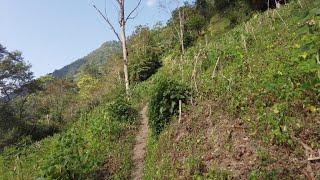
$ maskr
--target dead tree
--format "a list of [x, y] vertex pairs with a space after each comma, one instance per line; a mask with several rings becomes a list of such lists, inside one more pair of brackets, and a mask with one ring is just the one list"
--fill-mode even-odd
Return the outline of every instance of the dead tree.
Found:
[[[168, 0], [170, 1], [165, 0], [161, 3], [160, 4], [160, 8], [164, 10], [169, 14], [173, 11], [173, 10], [169, 7], [171, 3], [173, 3], [175, 4], [174, 7], [178, 12], [178, 20], [180, 21], [176, 23], [179, 24], [178, 27], [175, 25], [175, 22], [173, 22], [173, 27], [177, 34], [177, 37], [179, 41], [180, 45], [180, 47], [182, 55], [186, 54], [185, 53], [184, 38], [185, 16], [183, 8], [180, 8], [181, 4], [181, 0]], [[174, 16], [173, 19], [174, 21]]]
[[[108, 25], [116, 36], [119, 41], [122, 45], [123, 58], [124, 68], [125, 83], [126, 93], [127, 97], [130, 97], [130, 87], [128, 67], [128, 61], [129, 63], [128, 56], [127, 42], [126, 31], [126, 25], [128, 20], [133, 19], [137, 16], [135, 14], [141, 4], [142, 0], [138, 0], [138, 1], [135, 7], [127, 14], [126, 13], [126, 5], [125, 0], [114, 0], [118, 6], [119, 8], [119, 24], [120, 32], [117, 31], [115, 27], [111, 22], [107, 15], [107, 9], [105, 6], [105, 9], [104, 14], [94, 3], [93, 6], [94, 8], [103, 19]], [[106, 2], [105, 5], [106, 6]]]
[[181, 12], [181, 9], [178, 10], [179, 16], [179, 25], [180, 33], [178, 34], [180, 39], [181, 50], [183, 55], [185, 54], [184, 39], [184, 12]]

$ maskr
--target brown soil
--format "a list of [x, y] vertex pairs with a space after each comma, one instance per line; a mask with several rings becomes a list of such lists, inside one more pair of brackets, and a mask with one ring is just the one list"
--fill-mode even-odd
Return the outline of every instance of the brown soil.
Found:
[[132, 173], [132, 178], [135, 180], [141, 180], [143, 177], [143, 173], [145, 158], [147, 141], [148, 133], [149, 132], [148, 127], [147, 107], [146, 105], [141, 112], [141, 115], [142, 119], [141, 124], [139, 128], [139, 131], [136, 137], [136, 143], [134, 147], [133, 156], [133, 160], [135, 168]]
[[[249, 123], [239, 118], [228, 116], [219, 105], [214, 102], [209, 101], [205, 101], [183, 112], [181, 122], [173, 121], [168, 128], [167, 132], [160, 137], [159, 142], [161, 146], [156, 155], [160, 161], [163, 158], [172, 159], [172, 162], [165, 164], [171, 168], [168, 174], [172, 175], [176, 179], [192, 179], [196, 172], [206, 177], [212, 172], [218, 172], [221, 170], [228, 172], [232, 179], [248, 179], [253, 172], [259, 172], [267, 177], [276, 177], [280, 179], [308, 179], [309, 175], [319, 176], [320, 163], [317, 161], [307, 164], [306, 158], [302, 146], [298, 144], [293, 148], [264, 142], [262, 138], [264, 134], [258, 134], [262, 132], [253, 132], [256, 127], [251, 127]], [[187, 159], [195, 159], [196, 165], [191, 166]]]

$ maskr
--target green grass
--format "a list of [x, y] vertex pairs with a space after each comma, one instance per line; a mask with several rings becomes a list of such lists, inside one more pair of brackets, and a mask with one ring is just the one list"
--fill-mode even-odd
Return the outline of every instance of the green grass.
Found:
[[[163, 130], [157, 137], [150, 135], [145, 166], [145, 179], [229, 179], [237, 177], [256, 179], [281, 179], [285, 178], [302, 179], [305, 166], [302, 161], [296, 162], [295, 159], [305, 159], [304, 150], [299, 143], [299, 139], [314, 149], [320, 149], [319, 123], [317, 119], [320, 115], [319, 99], [320, 73], [320, 3], [316, 1], [305, 1], [302, 9], [296, 1], [278, 10], [254, 14], [250, 20], [231, 29], [229, 20], [225, 19], [217, 23], [217, 17], [213, 17], [212, 23], [207, 31], [209, 37], [207, 46], [204, 39], [200, 38], [196, 44], [188, 49], [182, 61], [177, 53], [168, 54], [162, 59], [163, 65], [153, 76], [146, 81], [138, 84], [132, 90], [132, 102], [137, 109], [151, 98], [159, 78], [165, 77], [189, 86], [193, 92], [188, 105], [183, 107], [183, 120], [179, 124], [176, 117], [167, 119]], [[82, 113], [80, 118], [63, 132], [30, 145], [30, 139], [26, 138], [17, 146], [7, 147], [0, 155], [0, 179], [94, 179], [104, 175], [111, 179], [129, 179], [133, 165], [131, 158], [134, 142], [135, 123], [117, 120], [111, 117], [107, 103], [103, 103], [87, 113]], [[241, 144], [246, 144], [248, 155], [238, 156], [242, 153]], [[127, 111], [127, 108], [115, 108], [118, 112]], [[234, 126], [241, 126], [242, 131], [235, 130]], [[112, 101], [113, 97], [111, 92], [107, 98]]]
[[[319, 113], [319, 111], [315, 110], [309, 114], [306, 110], [319, 107], [319, 63], [316, 59], [319, 57], [320, 37], [319, 21], [320, 17], [312, 13], [316, 8], [304, 9], [300, 9], [298, 5], [294, 3], [281, 9], [279, 13], [284, 20], [286, 25], [281, 20], [275, 11], [255, 16], [251, 21], [235, 29], [222, 38], [215, 41], [212, 45], [211, 53], [216, 57], [220, 57], [219, 71], [217, 77], [213, 78], [213, 83], [207, 82], [203, 82], [204, 92], [208, 92], [207, 96], [214, 97], [217, 101], [221, 102], [232, 115], [236, 117], [247, 118], [248, 122], [258, 118], [259, 120], [258, 124], [255, 124], [253, 129], [259, 128], [261, 134], [268, 134], [266, 141], [271, 141], [283, 145], [292, 145], [291, 135], [295, 135], [295, 131], [308, 124], [302, 121]], [[207, 80], [213, 69], [209, 68], [200, 79]], [[305, 23], [313, 19], [317, 24], [310, 26]], [[246, 30], [252, 28], [252, 31]], [[310, 7], [318, 7], [314, 5]], [[295, 126], [299, 123], [299, 127]], [[265, 130], [266, 126], [269, 130]]]
[[134, 133], [135, 125], [128, 122], [121, 122], [114, 119], [108, 114], [107, 105], [102, 104], [90, 112], [82, 114], [81, 118], [65, 132], [35, 143], [30, 146], [29, 145], [17, 147], [6, 148], [4, 152], [0, 154], [0, 179], [33, 179], [43, 177], [46, 179], [79, 179], [94, 178], [101, 173], [112, 179], [127, 179], [130, 177], [132, 165], [131, 157], [134, 141]]
[[[192, 166], [197, 167], [203, 162], [197, 162], [201, 156], [205, 156], [208, 150], [202, 147], [210, 146], [210, 149], [219, 145], [213, 139], [223, 139], [227, 137], [217, 134], [218, 137], [207, 137], [211, 141], [201, 143], [201, 137], [205, 136], [206, 124], [206, 117], [196, 115], [199, 110], [202, 114], [209, 114], [208, 105], [219, 109], [212, 109], [212, 120], [215, 127], [227, 131], [232, 130], [220, 125], [224, 116], [230, 126], [239, 121], [246, 126], [246, 133], [250, 138], [255, 147], [266, 148], [269, 154], [278, 154], [279, 156], [255, 160], [258, 165], [262, 160], [265, 166], [248, 166], [251, 171], [245, 172], [244, 178], [274, 178], [278, 179], [283, 177], [302, 178], [303, 173], [301, 167], [305, 168], [303, 164], [292, 164], [294, 158], [305, 159], [304, 150], [298, 141], [302, 141], [315, 150], [320, 148], [319, 124], [316, 118], [320, 116], [319, 96], [320, 74], [320, 3], [316, 1], [303, 1], [304, 9], [298, 3], [293, 2], [277, 10], [256, 14], [247, 22], [240, 25], [220, 36], [212, 37], [207, 47], [201, 38], [196, 45], [188, 49], [183, 61], [170, 55], [163, 60], [164, 67], [160, 69], [156, 76], [166, 76], [190, 85], [196, 93], [196, 105], [188, 107], [184, 110], [186, 124], [180, 125], [175, 120], [164, 130], [157, 140], [150, 136], [146, 169], [146, 179], [156, 179], [185, 177], [198, 178], [189, 173], [190, 165], [182, 159], [195, 159]], [[199, 173], [200, 175], [209, 178], [210, 171], [217, 172], [224, 172], [226, 159], [207, 165], [208, 172]], [[231, 155], [237, 152], [237, 137], [231, 137], [229, 142], [221, 147]], [[230, 176], [237, 175], [238, 169], [231, 169], [232, 173], [226, 173]], [[182, 140], [177, 142], [175, 138], [182, 134], [186, 137]], [[172, 161], [177, 155], [183, 158], [173, 163]], [[279, 165], [280, 158], [285, 158], [286, 163]], [[180, 132], [185, 128], [189, 128], [191, 132]], [[257, 156], [257, 150], [253, 149], [253, 155]], [[224, 179], [225, 173], [221, 173], [221, 178]], [[189, 149], [194, 146], [200, 146], [198, 148]], [[215, 77], [211, 76], [215, 70]], [[197, 144], [198, 139], [202, 145]]]

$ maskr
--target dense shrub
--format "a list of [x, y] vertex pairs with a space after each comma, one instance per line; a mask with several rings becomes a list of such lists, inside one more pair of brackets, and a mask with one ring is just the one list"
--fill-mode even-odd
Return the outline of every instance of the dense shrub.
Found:
[[14, 110], [13, 107], [9, 106], [8, 105], [3, 103], [0, 100], [0, 129], [6, 129], [8, 128], [8, 124], [12, 124], [13, 121], [15, 121], [14, 112], [13, 114]]
[[52, 122], [52, 123], [37, 122], [35, 123], [25, 123], [22, 130], [20, 130], [24, 133], [21, 133], [25, 136], [30, 136], [33, 141], [38, 141], [46, 137], [51, 136], [58, 132], [59, 132], [60, 128], [57, 123]]
[[86, 148], [86, 143], [83, 136], [79, 135], [76, 130], [73, 130], [60, 137], [58, 141], [53, 148], [51, 153], [46, 160], [45, 164], [41, 171], [43, 177], [51, 179], [58, 179], [62, 177], [69, 179], [74, 179], [83, 178], [86, 173], [87, 168], [89, 170], [92, 165], [88, 164], [88, 158], [89, 154], [85, 152]]
[[158, 55], [150, 55], [146, 57], [138, 60], [137, 60], [132, 64], [130, 74], [131, 72], [131, 81], [135, 82], [139, 82], [147, 80], [150, 77], [157, 72], [158, 68], [162, 67], [161, 66], [161, 62], [157, 56]]
[[[110, 153], [119, 151], [114, 143], [118, 144], [125, 131], [125, 128], [129, 127], [129, 124], [125, 122], [114, 121], [110, 115], [108, 109], [105, 109], [105, 106], [101, 106], [92, 110], [91, 112], [82, 114], [79, 121], [75, 124], [66, 132], [55, 137], [52, 147], [50, 147], [52, 151], [43, 158], [43, 164], [40, 168], [39, 176], [49, 179], [94, 179], [93, 177], [97, 171], [103, 164]], [[117, 164], [117, 165], [124, 166], [124, 164]]]
[[137, 111], [133, 108], [132, 109], [131, 105], [125, 97], [121, 96], [120, 96], [117, 98], [107, 106], [107, 108], [108, 112], [113, 119], [118, 121], [125, 122], [134, 122], [136, 119], [138, 115]]
[[178, 112], [179, 104], [180, 99], [183, 103], [187, 103], [186, 102], [190, 93], [189, 89], [184, 85], [180, 84], [173, 80], [166, 78], [161, 78], [157, 83], [150, 101], [149, 110], [150, 125], [153, 131], [156, 135], [160, 134], [164, 127], [169, 122], [170, 118]]

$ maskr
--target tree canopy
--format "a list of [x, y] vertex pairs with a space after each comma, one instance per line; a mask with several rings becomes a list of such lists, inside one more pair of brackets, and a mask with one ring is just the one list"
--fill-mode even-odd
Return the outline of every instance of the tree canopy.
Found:
[[33, 74], [30, 69], [31, 65], [25, 62], [22, 56], [22, 53], [18, 51], [10, 52], [3, 46], [0, 43], [0, 97], [4, 98], [7, 101], [11, 100], [14, 95], [18, 89], [22, 88], [25, 85], [33, 79]]

